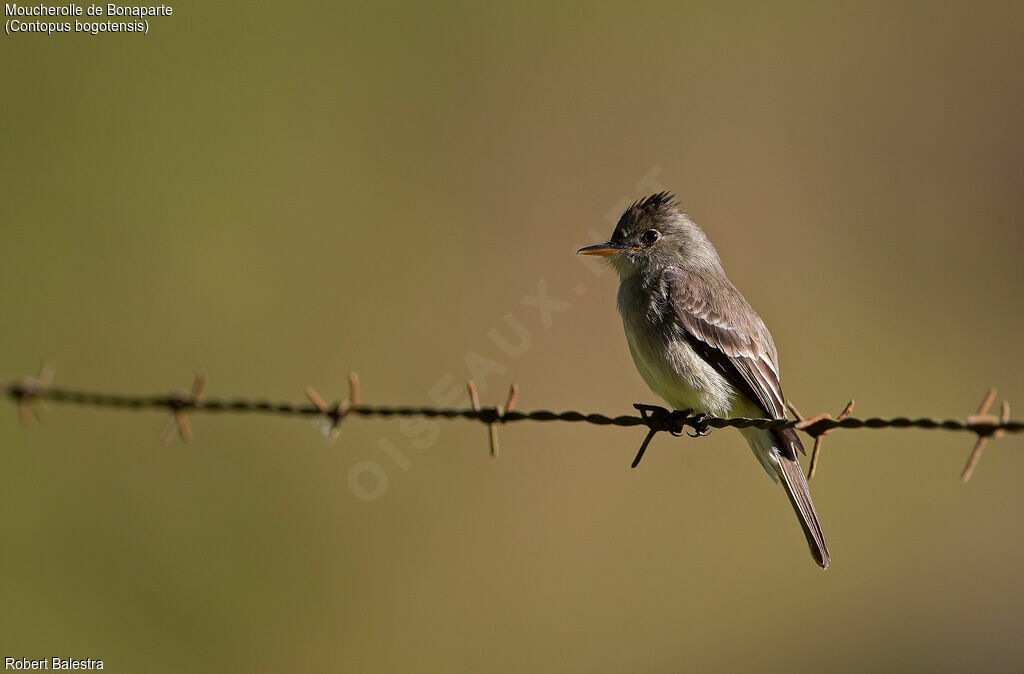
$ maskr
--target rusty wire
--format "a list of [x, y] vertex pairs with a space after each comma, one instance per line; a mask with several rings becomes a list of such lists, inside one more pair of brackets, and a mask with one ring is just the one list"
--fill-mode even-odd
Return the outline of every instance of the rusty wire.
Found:
[[504, 406], [481, 407], [475, 383], [466, 383], [472, 408], [446, 408], [423, 406], [369, 405], [362, 403], [360, 381], [353, 372], [349, 377], [349, 397], [330, 404], [311, 386], [305, 389], [309, 404], [254, 398], [211, 398], [203, 396], [206, 380], [201, 374], [197, 376], [190, 391], [179, 390], [166, 394], [124, 394], [95, 392], [52, 386], [55, 371], [45, 364], [38, 376], [22, 378], [14, 382], [0, 381], [0, 395], [14, 401], [23, 422], [39, 416], [39, 405], [45, 401], [83, 406], [131, 410], [162, 409], [172, 412], [160, 435], [166, 443], [176, 431], [186, 443], [193, 435], [187, 412], [224, 413], [247, 413], [290, 416], [323, 416], [330, 421], [329, 439], [337, 438], [342, 420], [352, 415], [367, 417], [420, 417], [476, 420], [489, 426], [490, 455], [499, 455], [497, 425], [523, 421], [546, 422], [572, 422], [621, 427], [647, 426], [648, 432], [632, 465], [638, 464], [653, 436], [662, 431], [679, 436], [687, 426], [699, 433], [708, 428], [798, 429], [815, 439], [808, 478], [814, 477], [824, 436], [837, 429], [861, 429], [906, 428], [972, 432], [978, 437], [960, 478], [965, 482], [971, 477], [988, 439], [1024, 431], [1024, 422], [1009, 419], [1009, 403], [1004, 401], [1000, 416], [988, 415], [988, 409], [997, 395], [994, 388], [989, 390], [976, 413], [962, 420], [900, 417], [859, 419], [849, 416], [853, 408], [852, 400], [836, 419], [825, 413], [806, 419], [790, 404], [795, 420], [736, 417], [732, 418], [710, 417], [643, 404], [633, 404], [640, 414], [612, 416], [597, 413], [539, 410], [525, 412], [514, 410], [519, 388], [513, 384]]

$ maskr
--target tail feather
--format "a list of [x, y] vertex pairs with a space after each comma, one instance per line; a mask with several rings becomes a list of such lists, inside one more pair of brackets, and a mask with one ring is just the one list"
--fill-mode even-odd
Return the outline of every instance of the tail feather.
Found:
[[802, 446], [798, 437], [792, 429], [773, 432], [773, 434], [783, 445], [779, 447], [778, 462], [776, 468], [804, 531], [812, 556], [821, 568], [825, 569], [829, 566], [830, 554], [809, 492], [809, 488], [796, 455], [796, 450], [802, 450]]

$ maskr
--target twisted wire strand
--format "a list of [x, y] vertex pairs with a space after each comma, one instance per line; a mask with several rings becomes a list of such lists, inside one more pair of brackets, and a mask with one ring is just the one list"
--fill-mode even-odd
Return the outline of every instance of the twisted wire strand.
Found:
[[983, 438], [999, 432], [1018, 433], [1024, 431], [1024, 422], [1015, 420], [983, 419], [946, 419], [898, 417], [887, 418], [873, 417], [864, 419], [849, 417], [842, 419], [824, 418], [807, 425], [797, 420], [780, 420], [739, 417], [728, 418], [708, 417], [702, 419], [654, 406], [642, 406], [649, 414], [612, 416], [571, 410], [558, 412], [549, 410], [507, 411], [497, 407], [485, 407], [478, 409], [358, 404], [347, 408], [338, 403], [325, 410], [310, 404], [254, 398], [201, 398], [182, 393], [162, 394], [116, 394], [55, 387], [43, 388], [24, 382], [7, 384], [0, 381], [0, 392], [7, 398], [23, 403], [39, 400], [82, 406], [119, 409], [165, 409], [172, 412], [247, 413], [289, 416], [309, 416], [326, 415], [336, 422], [349, 414], [367, 417], [420, 417], [476, 420], [488, 424], [521, 422], [570, 422], [622, 427], [645, 426], [656, 431], [679, 431], [684, 425], [695, 429], [702, 425], [719, 429], [727, 427], [768, 429], [797, 428], [815, 437], [833, 429], [858, 429], [911, 428], [952, 431], [970, 431]]

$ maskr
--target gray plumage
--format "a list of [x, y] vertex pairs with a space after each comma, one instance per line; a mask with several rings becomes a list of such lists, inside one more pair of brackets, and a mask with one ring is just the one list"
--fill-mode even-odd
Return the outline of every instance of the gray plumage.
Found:
[[[617, 300], [632, 358], [645, 382], [672, 407], [721, 417], [737, 416], [786, 418], [785, 400], [780, 383], [776, 346], [763, 321], [726, 277], [717, 253], [701, 229], [680, 212], [672, 195], [664, 192], [637, 201], [622, 215], [609, 242], [581, 249], [580, 253], [604, 255], [621, 276]], [[796, 453], [804, 450], [795, 431], [741, 430], [753, 452], [770, 476], [780, 478], [800, 521], [815, 561], [827, 569], [830, 557]]]

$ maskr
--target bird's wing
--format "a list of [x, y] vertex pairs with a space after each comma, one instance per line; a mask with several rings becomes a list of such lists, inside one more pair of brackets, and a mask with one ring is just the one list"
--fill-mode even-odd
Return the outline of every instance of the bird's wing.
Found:
[[661, 278], [672, 310], [686, 332], [691, 345], [700, 356], [719, 371], [733, 386], [761, 408], [768, 417], [783, 420], [786, 416], [784, 399], [779, 379], [776, 350], [771, 337], [760, 318], [735, 288], [729, 283], [713, 285], [706, 280], [678, 269], [668, 269]]

